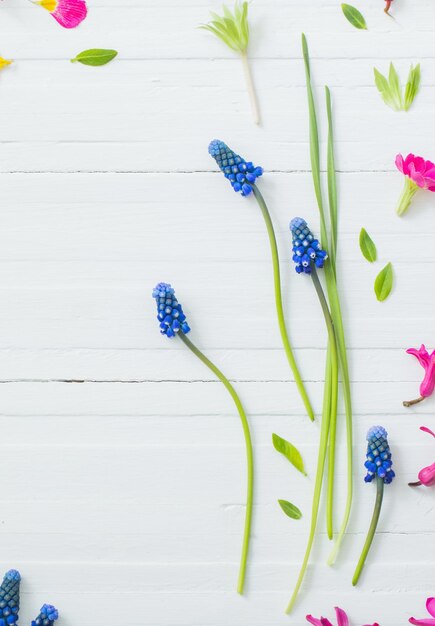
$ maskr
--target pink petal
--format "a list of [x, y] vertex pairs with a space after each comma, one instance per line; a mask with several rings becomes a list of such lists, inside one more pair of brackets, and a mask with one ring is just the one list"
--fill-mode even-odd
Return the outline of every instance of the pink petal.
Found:
[[413, 164], [416, 171], [420, 173], [424, 173], [426, 169], [426, 164], [425, 160], [421, 157], [415, 157]]
[[424, 619], [418, 620], [412, 617], [408, 619], [410, 623], [415, 625], [416, 626], [435, 626], [435, 619]]
[[418, 351], [416, 348], [409, 348], [406, 352], [415, 356], [419, 361], [419, 362], [426, 371], [427, 366], [428, 368], [430, 358], [428, 353], [424, 345], [423, 343]]
[[335, 607], [335, 610], [337, 618], [337, 622], [338, 626], [349, 626], [349, 622], [348, 617], [344, 610], [338, 607]]
[[321, 617], [321, 622], [322, 626], [333, 626], [329, 620], [327, 618]]
[[431, 616], [435, 617], [435, 597], [429, 597], [426, 602], [426, 608], [428, 612]]
[[422, 469], [418, 474], [418, 478], [421, 483], [427, 487], [435, 485], [435, 462], [433, 464]]
[[432, 192], [435, 192], [435, 186], [432, 186], [428, 187], [428, 190]]
[[425, 183], [424, 176], [419, 172], [416, 169], [413, 162], [409, 164], [409, 177], [421, 188], [425, 188]]
[[[427, 427], [421, 425], [420, 430], [422, 430], [422, 431], [432, 435], [435, 439], [435, 434], [432, 430]], [[429, 599], [433, 600], [435, 599], [431, 598]]]
[[322, 626], [322, 623], [320, 619], [315, 618], [311, 615], [306, 615], [306, 620], [314, 626]]
[[431, 169], [435, 168], [435, 164], [432, 162], [428, 160], [426, 162], [426, 172]]
[[85, 0], [59, 0], [56, 9], [51, 13], [58, 23], [65, 28], [74, 28], [80, 24], [85, 18], [87, 14], [87, 9]]
[[404, 169], [404, 162], [403, 158], [401, 154], [396, 155], [395, 164], [398, 170], [404, 174], [407, 173]]

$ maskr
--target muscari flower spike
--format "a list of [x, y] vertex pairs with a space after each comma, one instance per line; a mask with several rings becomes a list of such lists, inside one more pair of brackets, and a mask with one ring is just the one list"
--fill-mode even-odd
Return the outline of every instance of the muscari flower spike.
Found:
[[45, 604], [42, 607], [38, 616], [32, 623], [31, 626], [52, 626], [59, 616], [57, 609], [53, 605]]
[[240, 192], [242, 196], [248, 196], [252, 191], [252, 186], [263, 173], [263, 168], [256, 166], [251, 162], [246, 162], [243, 158], [232, 151], [225, 143], [220, 140], [212, 140], [208, 148], [209, 154], [215, 159], [217, 164], [225, 176], [230, 182], [235, 192]]
[[153, 298], [156, 300], [157, 308], [157, 318], [160, 323], [160, 332], [170, 338], [174, 337], [181, 330], [185, 335], [191, 330], [187, 322], [181, 305], [177, 300], [175, 296], [175, 292], [171, 285], [163, 282], [157, 284], [152, 293]]
[[315, 239], [305, 220], [299, 217], [296, 217], [290, 221], [290, 230], [292, 234], [293, 246], [293, 260], [295, 264], [295, 269], [298, 274], [302, 273], [311, 274], [313, 265], [318, 268], [323, 268], [325, 261], [328, 257], [327, 253], [321, 248], [319, 240]]
[[368, 484], [376, 478], [377, 494], [372, 519], [359, 561], [356, 567], [352, 581], [353, 586], [357, 584], [374, 538], [381, 510], [385, 484], [390, 484], [396, 475], [392, 469], [391, 453], [388, 441], [388, 435], [386, 430], [381, 426], [374, 426], [367, 432], [367, 438], [368, 444], [367, 449], [365, 466], [367, 473], [364, 479]]
[[385, 484], [390, 484], [395, 476], [392, 465], [390, 448], [388, 442], [386, 430], [380, 426], [374, 426], [368, 431], [367, 438], [368, 443], [366, 457], [365, 466], [367, 470], [367, 474], [364, 478], [365, 482], [372, 482], [377, 477], [381, 478]]
[[18, 617], [20, 602], [20, 594], [19, 596], [21, 578], [20, 574], [17, 570], [11, 569], [4, 576], [3, 581], [0, 587], [0, 626], [15, 626], [18, 621]]

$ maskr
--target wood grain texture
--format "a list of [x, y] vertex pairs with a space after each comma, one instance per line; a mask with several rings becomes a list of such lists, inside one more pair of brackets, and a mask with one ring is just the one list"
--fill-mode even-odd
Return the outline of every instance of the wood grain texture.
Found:
[[[410, 615], [423, 616], [425, 596], [434, 595], [434, 491], [408, 488], [422, 466], [434, 462], [434, 442], [417, 428], [422, 424], [435, 428], [432, 399], [405, 411], [400, 401], [416, 397], [423, 370], [405, 349], [434, 339], [435, 217], [432, 194], [418, 194], [408, 216], [400, 221], [393, 211], [403, 183], [394, 165], [395, 153], [411, 151], [435, 158], [431, 125], [435, 102], [435, 8], [433, 0], [394, 0], [394, 21], [383, 14], [383, 0], [370, 0], [361, 6], [370, 30], [358, 33], [342, 17], [339, 0], [255, 0], [250, 7], [252, 38], [250, 53], [264, 124], [253, 127], [239, 60], [198, 26], [219, 3], [206, 0], [89, 0], [89, 17], [78, 29], [64, 32], [44, 10], [22, 0], [5, 0], [0, 8], [0, 55], [16, 60], [0, 76], [0, 454], [3, 480], [0, 501], [0, 571], [16, 566], [24, 574], [21, 623], [26, 624], [45, 600], [59, 605], [64, 626], [303, 626], [306, 613], [331, 616], [335, 604], [347, 609], [352, 624], [379, 622], [383, 626], [403, 626]], [[331, 87], [335, 121], [340, 208], [340, 277], [355, 407], [355, 504], [341, 559], [333, 570], [324, 565], [329, 548], [322, 516], [312, 560], [297, 608], [291, 620], [282, 613], [296, 578], [307, 534], [319, 428], [307, 420], [282, 350], [274, 312], [270, 256], [262, 217], [253, 200], [236, 197], [207, 154], [208, 141], [217, 136], [266, 170], [260, 186], [271, 208], [281, 255], [284, 301], [290, 332], [316, 413], [320, 414], [326, 337], [320, 309], [308, 280], [296, 276], [290, 264], [289, 219], [302, 214], [317, 231], [319, 224], [309, 169], [308, 125], [300, 33], [307, 35], [324, 134], [323, 85]], [[246, 599], [234, 592], [244, 513], [243, 441], [239, 422], [226, 391], [182, 345], [159, 336], [150, 290], [160, 279], [174, 283], [192, 327], [192, 338], [236, 384], [251, 419], [257, 462], [255, 518]], [[349, 582], [369, 522], [374, 493], [363, 481], [364, 433], [375, 422], [388, 428], [398, 477], [388, 491], [372, 554], [357, 590]], [[393, 60], [403, 81], [411, 63], [422, 62], [422, 88], [409, 114], [392, 113], [383, 103], [373, 84], [373, 66], [384, 72]], [[119, 49], [117, 60], [101, 69], [72, 65], [68, 60], [84, 49], [97, 46]], [[301, 449], [309, 477], [301, 477], [272, 447], [271, 433], [275, 431]], [[396, 285], [390, 298], [381, 305], [372, 292], [375, 274], [390, 260], [394, 264]], [[364, 226], [377, 244], [380, 266], [371, 267], [361, 256], [357, 238]], [[298, 523], [285, 517], [276, 502], [281, 497], [299, 505], [304, 516]], [[343, 408], [339, 409], [339, 451], [344, 453]], [[344, 491], [337, 489], [337, 518], [344, 507]], [[343, 481], [345, 468], [340, 457], [336, 476]]]

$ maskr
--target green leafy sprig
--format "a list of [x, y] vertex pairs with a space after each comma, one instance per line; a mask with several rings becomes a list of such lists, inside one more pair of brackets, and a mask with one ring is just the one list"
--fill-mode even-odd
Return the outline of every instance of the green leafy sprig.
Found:
[[250, 99], [253, 116], [255, 124], [260, 124], [260, 116], [258, 103], [248, 59], [247, 51], [249, 42], [248, 2], [236, 0], [233, 13], [227, 6], [223, 5], [223, 16], [210, 12], [212, 19], [209, 23], [200, 26], [200, 28], [211, 32], [231, 49], [240, 55], [242, 61], [248, 93]]
[[341, 6], [343, 13], [346, 18], [355, 28], [363, 30], [367, 30], [367, 27], [365, 19], [359, 10], [351, 5], [343, 3]]
[[405, 93], [403, 96], [399, 76], [392, 62], [391, 61], [387, 78], [374, 67], [375, 84], [384, 101], [389, 107], [395, 111], [408, 111], [412, 104], [419, 90], [421, 77], [420, 63], [415, 68], [411, 65], [405, 89]]
[[288, 459], [291, 464], [300, 472], [307, 477], [307, 474], [302, 457], [298, 449], [288, 441], [273, 433], [272, 438], [273, 443], [275, 450], [276, 450]]
[[367, 232], [365, 228], [361, 228], [359, 239], [359, 243], [361, 251], [366, 260], [372, 263], [377, 260], [377, 251], [376, 246], [369, 234]]
[[393, 286], [394, 280], [393, 267], [390, 261], [381, 271], [376, 278], [374, 286], [375, 293], [378, 301], [383, 302], [390, 294]]

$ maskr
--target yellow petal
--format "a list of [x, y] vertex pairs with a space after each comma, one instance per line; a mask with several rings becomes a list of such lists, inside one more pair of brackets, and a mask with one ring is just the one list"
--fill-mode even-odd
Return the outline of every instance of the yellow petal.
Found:
[[0, 70], [1, 70], [5, 67], [11, 64], [12, 62], [12, 60], [8, 60], [1, 57], [0, 58]]
[[56, 9], [58, 4], [57, 0], [39, 0], [38, 4], [50, 12], [54, 12]]

